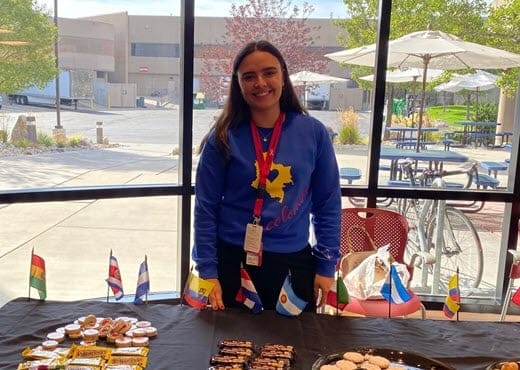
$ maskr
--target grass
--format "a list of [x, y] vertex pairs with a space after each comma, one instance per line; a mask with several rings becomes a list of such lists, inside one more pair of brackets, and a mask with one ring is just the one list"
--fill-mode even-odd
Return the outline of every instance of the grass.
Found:
[[[426, 111], [431, 120], [436, 121], [442, 121], [447, 123], [451, 128], [457, 127], [456, 122], [464, 121], [468, 120], [466, 116], [466, 105], [450, 105], [448, 106], [436, 106], [428, 107]], [[474, 107], [470, 107], [470, 117], [474, 115], [473, 108]]]

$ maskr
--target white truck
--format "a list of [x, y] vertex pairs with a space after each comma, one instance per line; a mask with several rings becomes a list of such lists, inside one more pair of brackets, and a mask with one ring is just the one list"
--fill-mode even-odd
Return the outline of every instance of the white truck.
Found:
[[[77, 104], [79, 100], [92, 100], [94, 88], [95, 72], [90, 70], [61, 70], [59, 76], [59, 88], [60, 104], [73, 106], [77, 109]], [[13, 103], [25, 105], [34, 104], [55, 105], [56, 101], [56, 79], [52, 79], [43, 89], [36, 86], [31, 86], [19, 92], [8, 95], [9, 100]]]

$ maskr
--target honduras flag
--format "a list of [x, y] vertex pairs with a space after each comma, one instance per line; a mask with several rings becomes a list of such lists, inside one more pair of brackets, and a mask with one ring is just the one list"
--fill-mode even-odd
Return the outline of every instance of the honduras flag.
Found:
[[290, 279], [290, 275], [288, 275], [285, 280], [281, 289], [276, 307], [276, 311], [280, 314], [286, 316], [296, 316], [300, 314], [306, 308], [307, 302], [297, 297], [292, 288]]
[[145, 259], [140, 266], [134, 303], [135, 304], [143, 304], [145, 301], [148, 293], [150, 289], [150, 284], [146, 256]]
[[405, 286], [404, 286], [394, 265], [392, 264], [390, 267], [390, 272], [391, 273], [387, 274], [386, 280], [381, 289], [381, 295], [388, 301], [394, 304], [400, 304], [404, 303], [408, 301], [412, 298]]
[[253, 313], [257, 314], [262, 312], [263, 306], [260, 298], [247, 271], [243, 267], [240, 269], [241, 281], [241, 286], [236, 296], [236, 301], [242, 303], [250, 309], [251, 309]]

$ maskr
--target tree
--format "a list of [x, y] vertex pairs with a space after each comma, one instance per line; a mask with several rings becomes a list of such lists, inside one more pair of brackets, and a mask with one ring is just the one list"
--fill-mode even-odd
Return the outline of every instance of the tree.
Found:
[[308, 17], [315, 9], [305, 2], [301, 8], [291, 5], [291, 1], [281, 0], [248, 0], [242, 5], [232, 4], [230, 12], [231, 17], [226, 20], [226, 35], [214, 45], [205, 45], [197, 56], [203, 59], [200, 76], [202, 88], [210, 99], [216, 99], [227, 91], [227, 78], [231, 75], [233, 59], [238, 51], [248, 42], [255, 40], [265, 39], [273, 43], [283, 54], [291, 74], [303, 70], [322, 72], [327, 64], [327, 60], [323, 56], [326, 52], [320, 48], [313, 48], [314, 42], [312, 32], [318, 32], [321, 27], [312, 27], [306, 24]]
[[[32, 85], [43, 87], [56, 75], [55, 60], [53, 50], [56, 34], [56, 28], [49, 21], [49, 15], [32, 0], [1, 0], [0, 5], [0, 29], [4, 30], [0, 35], [0, 62], [0, 93], [12, 93]], [[22, 43], [15, 43], [11, 41], [22, 41]]]
[[[409, 33], [424, 30], [431, 24], [432, 30], [440, 30], [457, 36], [464, 40], [480, 43], [484, 41], [483, 29], [484, 25], [483, 15], [487, 14], [488, 7], [486, 0], [465, 0], [457, 1], [435, 0], [393, 0], [390, 29], [390, 40], [395, 39]], [[345, 6], [350, 18], [342, 20], [334, 20], [335, 24], [346, 31], [338, 36], [340, 44], [348, 48], [375, 43], [377, 39], [378, 0], [344, 0]], [[369, 73], [371, 69], [364, 67], [352, 67], [351, 77], [365, 87], [370, 85], [359, 79], [360, 77]]]
[[[511, 0], [500, 6], [491, 10], [490, 16], [488, 17], [486, 27], [489, 38], [488, 43], [492, 46], [515, 53], [520, 53], [520, 0]], [[510, 70], [506, 73], [502, 74], [497, 83], [508, 97], [513, 97], [517, 90], [520, 76], [520, 68], [515, 68]]]

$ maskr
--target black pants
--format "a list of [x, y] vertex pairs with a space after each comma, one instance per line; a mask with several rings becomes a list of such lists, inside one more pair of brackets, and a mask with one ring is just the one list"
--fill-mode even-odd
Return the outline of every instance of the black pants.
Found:
[[264, 309], [275, 310], [281, 288], [290, 270], [292, 287], [298, 297], [308, 302], [304, 311], [315, 312], [316, 306], [313, 292], [313, 288], [316, 269], [316, 263], [309, 244], [300, 251], [291, 253], [285, 253], [263, 252], [261, 267], [246, 265], [245, 260], [245, 253], [242, 246], [233, 245], [219, 240], [217, 244], [218, 268], [219, 279], [223, 292], [223, 300], [226, 307], [245, 307], [234, 299], [241, 285], [240, 270], [241, 264], [246, 268], [261, 299]]

